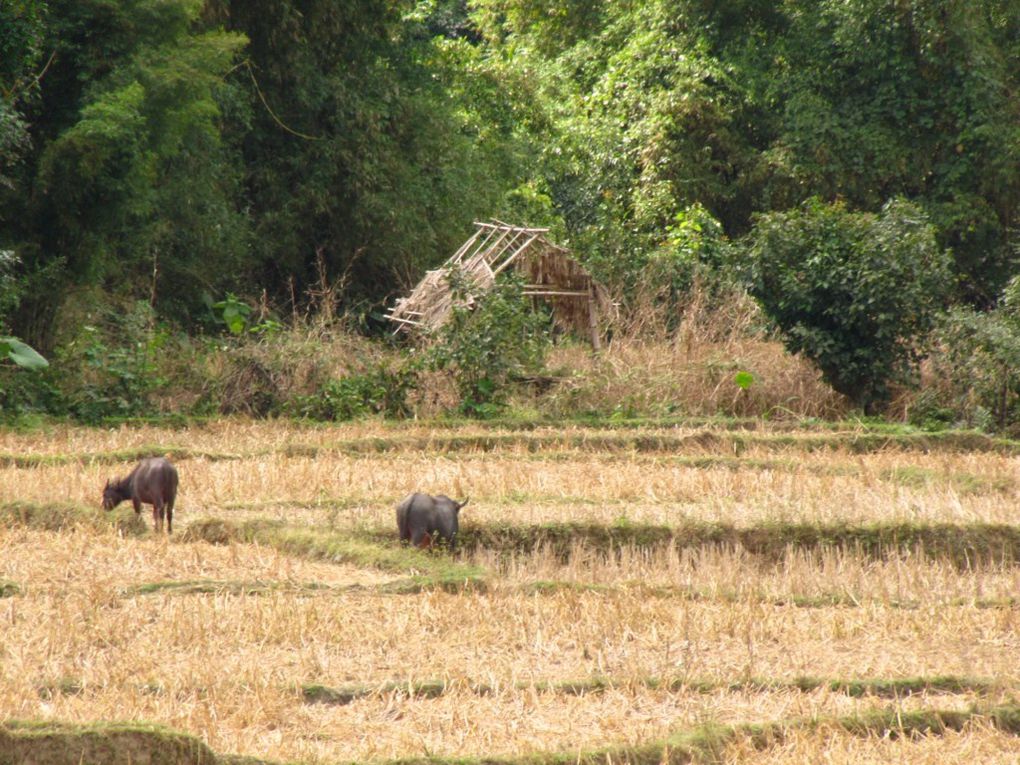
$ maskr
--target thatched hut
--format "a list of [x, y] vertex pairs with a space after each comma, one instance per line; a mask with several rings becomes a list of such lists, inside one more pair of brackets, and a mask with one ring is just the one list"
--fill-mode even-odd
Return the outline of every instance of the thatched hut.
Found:
[[451, 315], [455, 302], [449, 276], [456, 271], [459, 275], [463, 297], [456, 298], [460, 304], [471, 306], [479, 296], [493, 287], [499, 274], [509, 268], [515, 270], [524, 281], [523, 294], [547, 303], [558, 326], [589, 338], [597, 351], [601, 346], [602, 324], [615, 315], [615, 307], [607, 291], [593, 279], [566, 249], [547, 240], [544, 236], [549, 229], [520, 227], [494, 221], [475, 223], [476, 231], [441, 267], [428, 271], [408, 297], [399, 298], [387, 317], [397, 325], [395, 332], [431, 332], [443, 326]]

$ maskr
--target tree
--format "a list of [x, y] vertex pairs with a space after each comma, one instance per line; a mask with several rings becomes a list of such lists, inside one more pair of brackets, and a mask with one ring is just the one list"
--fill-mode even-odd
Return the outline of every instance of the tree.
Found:
[[751, 291], [782, 332], [788, 350], [803, 354], [816, 363], [828, 383], [870, 413], [887, 398], [890, 382], [904, 380], [920, 355], [920, 344], [931, 326], [951, 287], [948, 255], [937, 244], [933, 228], [917, 205], [900, 200], [889, 201], [878, 214], [849, 212], [843, 204], [825, 204], [815, 198], [793, 211], [761, 215], [748, 238], [747, 249]]
[[24, 265], [25, 295], [11, 322], [16, 330], [47, 347], [51, 342], [55, 318], [70, 287], [90, 288], [119, 297], [171, 298], [159, 304], [165, 314], [180, 316], [191, 306], [201, 305], [201, 290], [225, 282], [238, 270], [233, 266], [245, 245], [231, 166], [223, 157], [219, 129], [223, 80], [245, 42], [243, 36], [215, 30], [203, 31], [197, 24], [201, 4], [195, 0], [107, 2], [100, 0], [53, 0], [49, 3], [41, 49], [53, 51], [50, 68], [23, 117], [31, 126], [32, 149], [18, 175], [16, 189], [3, 200], [11, 221], [5, 237]]
[[1016, 269], [1015, 228], [1020, 202], [1020, 30], [1020, 5], [1010, 0], [789, 0], [648, 0], [623, 3], [600, 0], [477, 0], [475, 16], [490, 47], [532, 74], [554, 120], [553, 142], [543, 156], [543, 181], [577, 251], [585, 253], [601, 276], [624, 286], [640, 273], [649, 254], [661, 248], [664, 230], [677, 212], [696, 204], [706, 208], [731, 239], [746, 234], [756, 213], [791, 209], [813, 195], [876, 214], [889, 197], [908, 198], [926, 210], [941, 247], [952, 251], [954, 298], [987, 308]]
[[299, 295], [321, 278], [320, 265], [331, 282], [343, 279], [348, 310], [358, 304], [379, 304], [457, 246], [473, 216], [493, 215], [504, 192], [526, 176], [511, 156], [515, 139], [513, 115], [499, 113], [506, 81], [496, 78], [468, 40], [473, 36], [455, 2], [397, 3], [270, 0], [221, 1], [210, 3], [210, 15], [249, 37], [249, 67], [234, 76], [244, 79], [254, 106], [250, 124], [235, 126], [244, 132], [242, 144], [251, 219], [255, 233], [251, 278], [272, 287], [279, 298], [289, 298], [291, 282]]
[[[22, 112], [22, 104], [36, 94], [39, 74], [34, 72], [40, 61], [45, 6], [36, 0], [8, 0], [0, 5], [0, 189], [13, 187], [13, 181], [8, 175], [13, 165], [19, 161], [29, 147], [28, 130]], [[4, 223], [0, 209], [0, 226]], [[0, 246], [10, 244], [0, 240]]]

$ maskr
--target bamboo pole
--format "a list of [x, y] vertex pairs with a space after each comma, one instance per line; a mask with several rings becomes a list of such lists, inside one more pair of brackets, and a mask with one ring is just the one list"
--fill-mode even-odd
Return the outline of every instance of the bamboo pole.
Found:
[[535, 234], [529, 239], [502, 263], [499, 267], [494, 270], [494, 274], [497, 275], [505, 269], [524, 251], [538, 238], [539, 234]]
[[601, 345], [601, 341], [598, 323], [597, 310], [597, 303], [594, 284], [589, 279], [588, 294], [588, 317], [592, 343], [594, 353], [599, 354], [602, 350]]
[[590, 297], [589, 292], [584, 290], [536, 290], [525, 288], [522, 294], [529, 296], [558, 296], [581, 297]]
[[[496, 229], [491, 229], [486, 235], [484, 239], [474, 245], [470, 255], [466, 258], [469, 260], [477, 256], [479, 252], [485, 249], [493, 235], [496, 233]], [[466, 250], [457, 262], [458, 264], [464, 260], [464, 256], [468, 254]], [[483, 229], [479, 228], [477, 233], [480, 235]]]
[[[494, 254], [487, 259], [490, 264], [494, 264], [499, 257], [503, 256], [506, 252], [514, 247], [519, 237], [525, 232], [509, 228], [508, 227], [507, 232], [514, 232], [513, 236], [500, 248], [499, 252]], [[498, 273], [502, 268], [497, 268], [493, 273]]]
[[481, 229], [477, 229], [473, 235], [459, 248], [449, 260], [448, 262], [459, 262], [461, 257], [464, 255], [474, 242], [478, 239], [481, 234]]

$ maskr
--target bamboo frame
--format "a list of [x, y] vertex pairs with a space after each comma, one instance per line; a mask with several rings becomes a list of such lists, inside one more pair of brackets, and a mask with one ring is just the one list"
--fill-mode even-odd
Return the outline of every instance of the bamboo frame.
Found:
[[[549, 229], [514, 226], [495, 219], [489, 222], [475, 221], [475, 231], [440, 268], [429, 270], [410, 294], [397, 300], [386, 316], [396, 325], [394, 332], [433, 332], [445, 323], [456, 306], [471, 308], [480, 295], [493, 287], [499, 274], [512, 268], [525, 278], [522, 294], [542, 301], [551, 306], [555, 323], [589, 338], [596, 351], [600, 349], [600, 323], [615, 316], [615, 306], [605, 289], [598, 285], [565, 248], [548, 241], [544, 236]], [[450, 288], [449, 274], [455, 269], [462, 273], [466, 294], [456, 300]]]

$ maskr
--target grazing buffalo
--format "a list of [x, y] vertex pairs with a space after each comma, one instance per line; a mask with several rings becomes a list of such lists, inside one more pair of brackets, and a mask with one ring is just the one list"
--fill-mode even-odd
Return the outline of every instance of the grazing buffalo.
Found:
[[164, 458], [149, 458], [141, 461], [129, 475], [122, 479], [108, 481], [103, 492], [103, 509], [110, 510], [121, 502], [131, 499], [136, 513], [140, 513], [142, 503], [152, 504], [153, 510], [154, 530], [162, 531], [164, 514], [167, 522], [167, 534], [172, 533], [172, 523], [173, 511], [178, 485], [178, 472], [170, 461]]
[[401, 541], [408, 541], [416, 547], [428, 548], [437, 542], [437, 536], [448, 544], [451, 551], [455, 550], [459, 511], [469, 501], [457, 502], [444, 495], [433, 496], [422, 493], [413, 493], [406, 497], [398, 506], [396, 511], [399, 534]]

